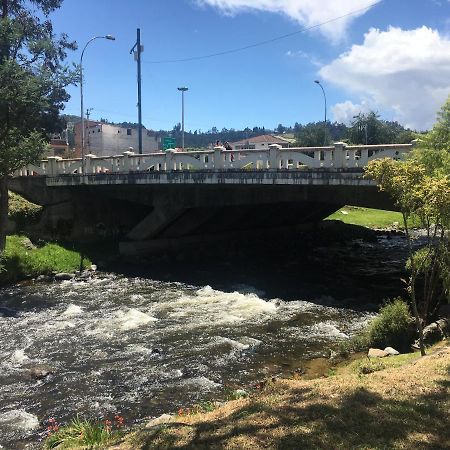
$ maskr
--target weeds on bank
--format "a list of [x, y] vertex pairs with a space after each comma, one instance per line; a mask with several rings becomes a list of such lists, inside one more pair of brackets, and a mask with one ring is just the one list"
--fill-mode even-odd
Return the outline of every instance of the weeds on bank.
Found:
[[122, 416], [116, 415], [112, 421], [107, 419], [102, 422], [92, 422], [86, 419], [74, 418], [71, 423], [65, 426], [60, 426], [54, 418], [49, 419], [49, 424], [47, 428], [48, 436], [45, 441], [44, 446], [44, 450], [52, 449], [56, 449], [60, 450], [78, 448], [88, 449], [103, 448], [121, 435], [121, 430], [124, 424], [124, 420]]

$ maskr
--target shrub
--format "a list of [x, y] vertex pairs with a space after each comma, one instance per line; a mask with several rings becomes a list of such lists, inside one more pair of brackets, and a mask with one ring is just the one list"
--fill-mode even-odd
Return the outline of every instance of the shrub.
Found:
[[385, 305], [381, 308], [378, 316], [372, 320], [368, 327], [367, 332], [368, 341], [369, 345], [374, 347], [383, 348], [387, 346], [391, 346], [402, 352], [406, 351], [410, 349], [410, 345], [414, 336], [414, 320], [409, 311], [408, 304], [400, 298], [396, 298], [392, 302]]
[[70, 449], [74, 448], [87, 449], [105, 448], [105, 446], [113, 441], [120, 436], [120, 429], [123, 424], [123, 418], [117, 415], [114, 422], [107, 420], [97, 423], [85, 419], [75, 418], [70, 424], [61, 427], [56, 423], [54, 419], [50, 419], [49, 434], [44, 443], [44, 449]]
[[37, 220], [42, 210], [42, 206], [32, 203], [28, 201], [19, 195], [11, 192], [9, 194], [9, 207], [8, 216], [11, 220], [15, 222], [18, 230], [22, 230], [26, 225]]

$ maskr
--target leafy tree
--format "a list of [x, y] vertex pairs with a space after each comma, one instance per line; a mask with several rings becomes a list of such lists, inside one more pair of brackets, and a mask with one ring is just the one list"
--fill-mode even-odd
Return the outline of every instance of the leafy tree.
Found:
[[[450, 138], [449, 127], [450, 123], [449, 104], [448, 99], [441, 111], [437, 122], [422, 144], [431, 146], [417, 150], [407, 161], [395, 161], [389, 158], [371, 161], [366, 169], [366, 176], [375, 180], [381, 189], [391, 195], [402, 213], [409, 252], [407, 267], [409, 272], [408, 289], [419, 335], [421, 354], [425, 354], [422, 329], [422, 320], [426, 323], [432, 313], [431, 309], [437, 307], [440, 301], [439, 290], [448, 301], [450, 294], [450, 244], [449, 240], [450, 228]], [[418, 250], [414, 250], [409, 221], [410, 217], [417, 217], [426, 232], [426, 244]], [[422, 281], [422, 295], [418, 291], [418, 280]]]
[[437, 121], [432, 130], [423, 137], [421, 144], [422, 147], [437, 150], [444, 150], [450, 153], [450, 95], [447, 100], [440, 110], [437, 115]]
[[48, 17], [50, 13], [61, 6], [62, 0], [2, 0], [0, 6], [0, 185], [0, 252], [4, 251], [6, 240], [6, 224], [8, 209], [8, 178], [15, 171], [26, 165], [37, 161], [46, 147], [46, 136], [48, 132], [61, 130], [59, 112], [69, 97], [65, 90], [66, 86], [75, 80], [76, 73], [62, 64], [67, 50], [75, 48], [75, 44], [70, 42], [65, 34], [58, 37], [54, 35], [52, 25]]
[[316, 123], [309, 123], [301, 128], [298, 134], [296, 134], [296, 145], [303, 147], [314, 147], [328, 145], [331, 143], [331, 137], [328, 125], [323, 122], [318, 122]]
[[367, 114], [361, 113], [354, 117], [354, 119], [347, 131], [347, 139], [353, 144], [362, 144], [373, 145], [391, 143], [410, 143], [415, 137], [414, 132], [405, 128], [397, 122], [385, 121], [379, 119], [379, 116], [376, 112], [372, 111]]

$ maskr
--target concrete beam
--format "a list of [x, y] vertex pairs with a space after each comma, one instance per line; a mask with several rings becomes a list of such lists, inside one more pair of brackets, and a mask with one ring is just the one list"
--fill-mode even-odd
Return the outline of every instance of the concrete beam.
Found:
[[178, 218], [185, 212], [185, 208], [181, 208], [178, 206], [164, 206], [166, 207], [156, 206], [153, 210], [126, 235], [126, 238], [135, 241], [140, 241], [154, 237]]

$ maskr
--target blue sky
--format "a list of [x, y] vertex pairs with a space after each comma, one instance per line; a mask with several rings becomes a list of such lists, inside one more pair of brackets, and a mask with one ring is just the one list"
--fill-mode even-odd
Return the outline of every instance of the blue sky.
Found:
[[[51, 15], [56, 32], [65, 32], [79, 44], [79, 50], [70, 54], [69, 61], [79, 62], [82, 47], [94, 35], [113, 34], [117, 41], [95, 40], [87, 49], [84, 56], [85, 86], [85, 107], [93, 108], [91, 118], [137, 122], [136, 97], [136, 64], [129, 52], [136, 39], [136, 28], [140, 27], [144, 51], [142, 55], [143, 123], [148, 129], [170, 129], [181, 120], [181, 96], [176, 87], [184, 85], [190, 88], [185, 97], [185, 130], [220, 128], [268, 127], [323, 120], [324, 108], [322, 92], [313, 81], [319, 78], [326, 91], [328, 103], [327, 116], [332, 120], [347, 121], [360, 111], [377, 110], [384, 119], [395, 120], [417, 129], [426, 129], [432, 125], [436, 111], [450, 94], [450, 0], [127, 0], [65, 0], [61, 9]], [[182, 62], [166, 63], [161, 61], [202, 56], [250, 45], [335, 19], [353, 11], [357, 12], [314, 29], [250, 49], [215, 57]], [[80, 114], [79, 87], [69, 88], [70, 96], [65, 113]]]

